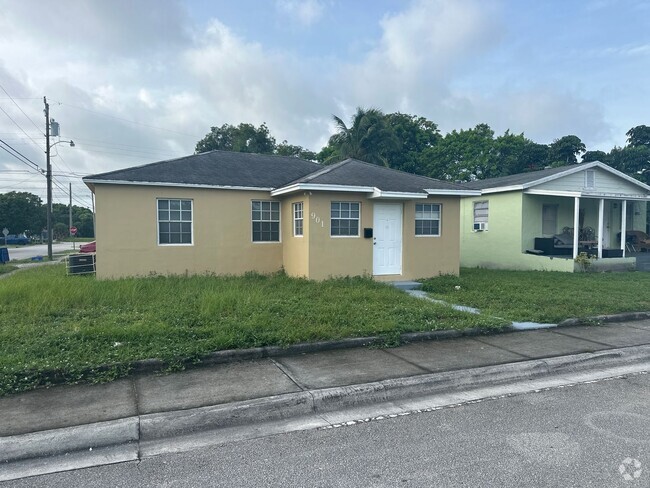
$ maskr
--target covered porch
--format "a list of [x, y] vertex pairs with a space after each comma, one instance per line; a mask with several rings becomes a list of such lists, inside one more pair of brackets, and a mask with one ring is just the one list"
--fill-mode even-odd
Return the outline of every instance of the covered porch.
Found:
[[523, 251], [528, 254], [557, 257], [575, 260], [582, 252], [591, 257], [602, 259], [636, 258], [637, 253], [647, 250], [647, 246], [635, 246], [633, 241], [647, 236], [646, 231], [647, 200], [645, 195], [591, 195], [577, 194], [569, 195], [565, 192], [542, 191], [529, 188], [523, 195], [523, 216], [522, 237]]

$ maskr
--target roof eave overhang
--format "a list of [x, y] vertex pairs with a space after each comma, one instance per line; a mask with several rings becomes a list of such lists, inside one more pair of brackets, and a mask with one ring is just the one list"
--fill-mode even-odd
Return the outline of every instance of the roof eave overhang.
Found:
[[426, 193], [410, 192], [384, 191], [380, 189], [375, 187], [373, 193], [369, 198], [374, 199], [425, 199], [429, 196]]
[[546, 190], [532, 188], [524, 191], [525, 194], [533, 195], [550, 196], [580, 198], [606, 199], [615, 200], [640, 200], [638, 201], [650, 200], [650, 195], [644, 194], [633, 194], [611, 193], [601, 192], [579, 191], [568, 191]]
[[365, 186], [337, 185], [329, 184], [299, 183], [279, 188], [271, 191], [271, 196], [276, 196], [303, 191], [319, 191], [342, 192], [369, 193], [373, 193], [376, 188]]
[[479, 190], [442, 189], [441, 189], [425, 189], [428, 195], [451, 196], [480, 196], [482, 192]]
[[215, 185], [199, 184], [181, 183], [159, 182], [139, 181], [117, 180], [108, 180], [94, 179], [83, 179], [83, 182], [88, 186], [96, 184], [119, 185], [142, 186], [155, 186], [166, 187], [189, 188], [199, 188], [212, 189], [233, 190], [264, 191], [270, 191], [274, 189], [271, 187], [255, 187], [231, 185]]

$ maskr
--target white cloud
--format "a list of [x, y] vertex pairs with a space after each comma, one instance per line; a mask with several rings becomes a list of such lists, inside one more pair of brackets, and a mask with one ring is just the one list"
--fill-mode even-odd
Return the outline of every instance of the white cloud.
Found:
[[307, 27], [317, 22], [322, 17], [324, 10], [323, 4], [318, 0], [276, 0], [276, 8], [282, 13], [293, 19], [303, 26]]
[[477, 2], [470, 0], [417, 0], [401, 13], [384, 17], [381, 23], [382, 36], [375, 48], [370, 51], [362, 63], [344, 66], [341, 77], [348, 84], [350, 96], [356, 100], [351, 105], [368, 105], [379, 106], [388, 111], [396, 110], [422, 112], [424, 107], [440, 105], [449, 92], [447, 85], [454, 75], [467, 66], [477, 56], [497, 44], [500, 38], [500, 27], [489, 2]]
[[305, 63], [283, 52], [269, 52], [259, 44], [247, 42], [233, 34], [224, 24], [214, 20], [198, 40], [195, 47], [185, 54], [187, 68], [198, 85], [198, 94], [210, 105], [205, 114], [206, 132], [210, 125], [229, 123], [249, 122], [258, 125], [265, 121], [278, 140], [286, 139], [293, 143], [313, 147], [313, 143], [323, 133], [325, 122], [321, 125], [312, 121], [328, 119], [328, 99], [323, 96], [319, 79], [309, 76]]

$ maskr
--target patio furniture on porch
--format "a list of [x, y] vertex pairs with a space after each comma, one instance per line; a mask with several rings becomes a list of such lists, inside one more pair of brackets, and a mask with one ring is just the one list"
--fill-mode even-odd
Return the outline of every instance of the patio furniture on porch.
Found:
[[[630, 252], [647, 252], [650, 247], [650, 236], [642, 231], [635, 230], [626, 231], [626, 250]], [[620, 244], [621, 234], [620, 231], [617, 235], [617, 240]]]
[[573, 255], [573, 234], [568, 232], [564, 229], [562, 230], [566, 231], [561, 234], [557, 234], [552, 237], [547, 238], [541, 237], [537, 237], [533, 240], [535, 244], [534, 249], [541, 252], [545, 255]]

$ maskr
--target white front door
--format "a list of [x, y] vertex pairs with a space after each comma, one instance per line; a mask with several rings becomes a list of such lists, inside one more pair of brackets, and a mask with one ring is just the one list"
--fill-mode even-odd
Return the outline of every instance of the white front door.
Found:
[[373, 231], [373, 275], [390, 275], [394, 274], [398, 275], [402, 273], [402, 204], [395, 204], [375, 203], [374, 208]]

